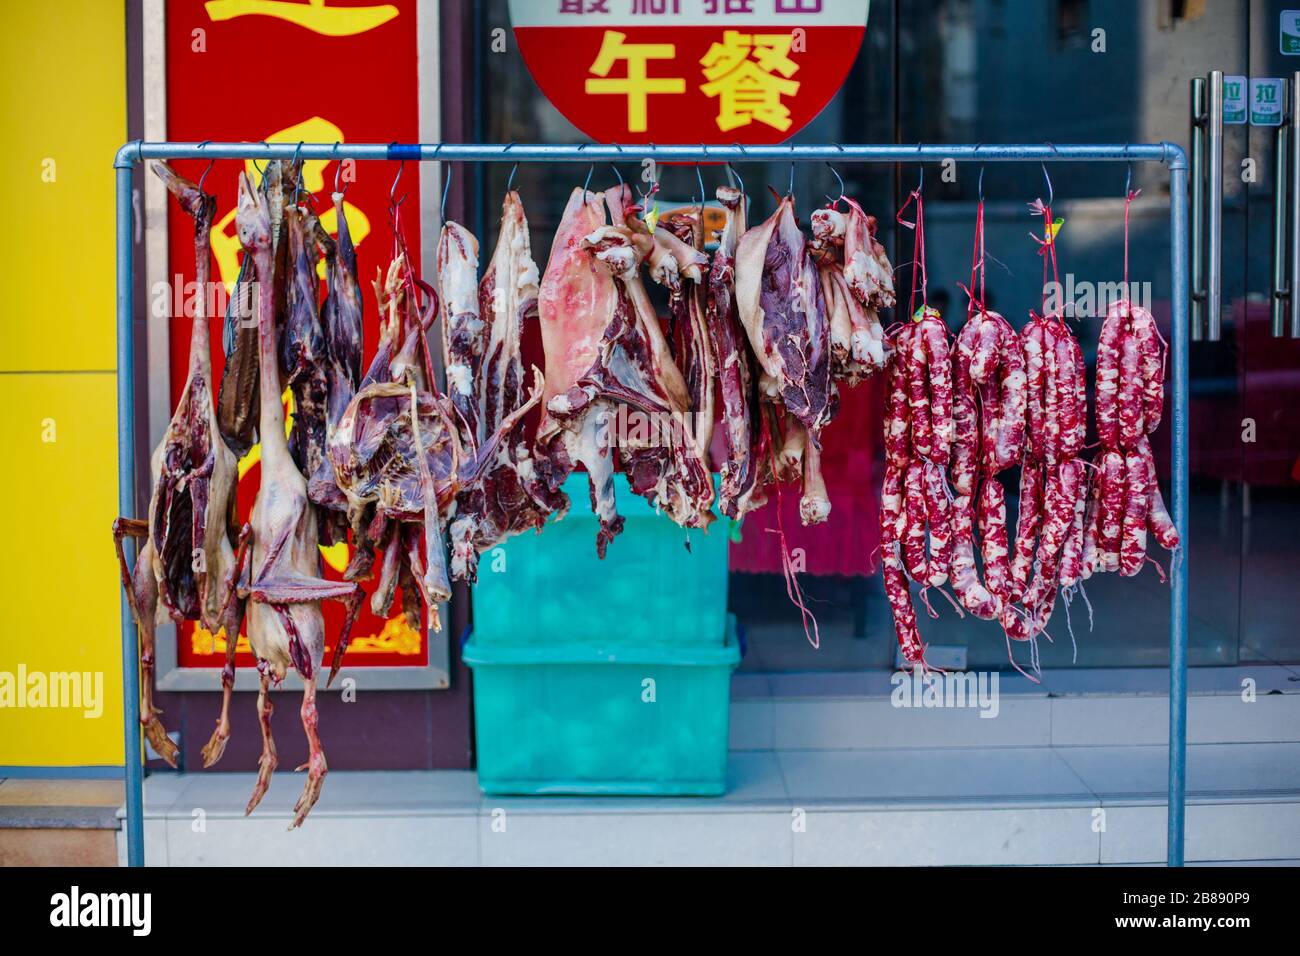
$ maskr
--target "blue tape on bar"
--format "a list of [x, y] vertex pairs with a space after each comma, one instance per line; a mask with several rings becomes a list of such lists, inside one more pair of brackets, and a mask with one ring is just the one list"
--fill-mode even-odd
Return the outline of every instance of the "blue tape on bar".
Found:
[[387, 148], [387, 159], [392, 160], [406, 160], [419, 161], [421, 157], [421, 146], [417, 144], [390, 143]]

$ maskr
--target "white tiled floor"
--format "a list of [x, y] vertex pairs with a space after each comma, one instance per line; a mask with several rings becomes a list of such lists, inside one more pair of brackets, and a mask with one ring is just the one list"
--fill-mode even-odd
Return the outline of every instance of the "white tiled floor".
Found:
[[[728, 795], [718, 798], [486, 797], [479, 793], [474, 773], [330, 773], [321, 801], [301, 831], [285, 831], [302, 777], [278, 773], [263, 804], [250, 819], [241, 815], [254, 778], [251, 774], [154, 775], [146, 784], [146, 856], [151, 865], [289, 864], [582, 865], [1054, 864], [1157, 863], [1164, 858], [1164, 747], [1015, 747], [736, 752], [730, 756]], [[1235, 744], [1190, 747], [1187, 860], [1220, 862], [1300, 858], [1300, 744]]]

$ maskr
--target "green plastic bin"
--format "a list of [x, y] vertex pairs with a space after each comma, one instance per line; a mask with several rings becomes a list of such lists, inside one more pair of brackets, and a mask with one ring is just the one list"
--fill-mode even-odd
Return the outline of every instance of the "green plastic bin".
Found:
[[730, 677], [740, 658], [734, 615], [727, 615], [725, 639], [715, 647], [666, 648], [662, 643], [614, 646], [555, 639], [548, 646], [486, 644], [473, 634], [463, 650], [464, 661], [473, 669], [478, 774], [481, 790], [490, 794], [720, 795], [726, 788]]
[[473, 588], [474, 636], [479, 645], [530, 643], [550, 645], [560, 636], [570, 642], [607, 644], [615, 638], [629, 646], [667, 643], [677, 646], [718, 645], [725, 630], [729, 519], [720, 516], [707, 531], [682, 529], [630, 490], [626, 477], [615, 475], [618, 509], [625, 518], [624, 531], [609, 543], [605, 560], [597, 557], [595, 544], [598, 522], [591, 508], [587, 474], [578, 472], [562, 486], [572, 501], [568, 516], [548, 522], [542, 532], [517, 535], [480, 556], [478, 582]]

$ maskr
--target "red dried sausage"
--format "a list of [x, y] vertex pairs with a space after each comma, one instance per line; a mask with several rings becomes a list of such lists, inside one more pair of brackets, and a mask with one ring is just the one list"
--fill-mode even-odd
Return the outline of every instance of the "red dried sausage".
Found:
[[1125, 468], [1127, 485], [1121, 532], [1119, 567], [1120, 573], [1127, 578], [1136, 575], [1146, 562], [1147, 522], [1150, 495], [1147, 483], [1148, 471], [1140, 451], [1132, 450], [1125, 457]]
[[1027, 459], [1023, 465], [1019, 493], [1019, 509], [1014, 550], [1010, 565], [1011, 580], [1010, 601], [1019, 601], [1027, 586], [1037, 540], [1043, 501], [1043, 470], [1041, 465]]

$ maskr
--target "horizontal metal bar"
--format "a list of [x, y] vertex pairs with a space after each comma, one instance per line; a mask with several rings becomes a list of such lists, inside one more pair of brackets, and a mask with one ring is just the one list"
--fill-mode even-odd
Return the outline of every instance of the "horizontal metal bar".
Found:
[[964, 162], [1164, 162], [1172, 168], [1185, 168], [1183, 149], [1174, 143], [1078, 145], [1024, 144], [881, 145], [823, 144], [764, 146], [721, 145], [481, 144], [217, 143], [132, 142], [120, 148], [115, 165], [130, 165], [148, 159], [335, 159], [496, 162], [604, 162], [637, 161], [647, 158], [669, 162], [845, 162], [849, 163]]

